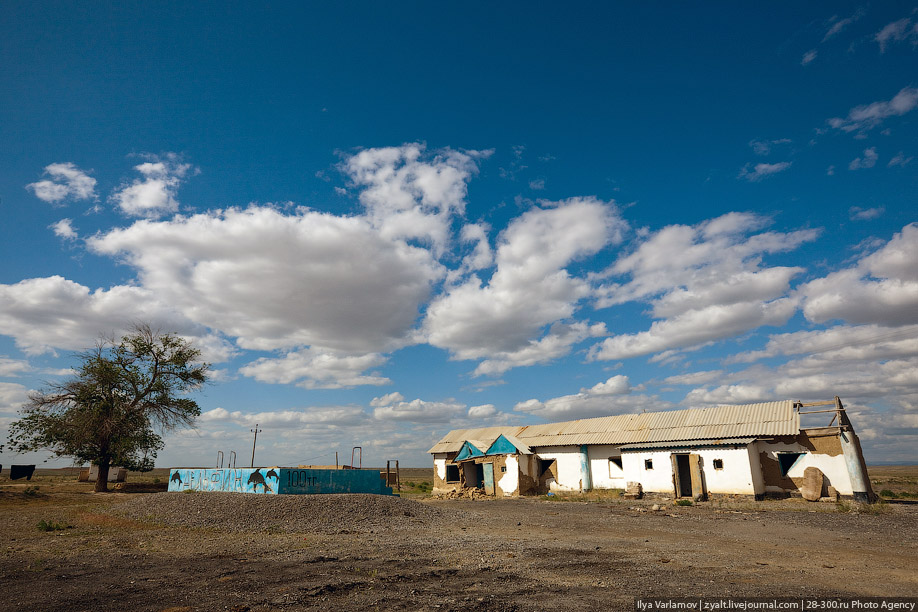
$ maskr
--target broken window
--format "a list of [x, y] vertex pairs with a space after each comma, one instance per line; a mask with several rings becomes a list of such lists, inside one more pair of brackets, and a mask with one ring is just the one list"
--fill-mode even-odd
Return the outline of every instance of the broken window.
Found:
[[446, 465], [446, 482], [458, 482], [460, 478], [459, 471], [459, 467], [455, 465]]
[[619, 476], [623, 470], [622, 457], [609, 457], [609, 477], [615, 477]]
[[506, 472], [506, 466], [501, 466], [501, 472]]
[[645, 469], [646, 470], [652, 470], [653, 468], [653, 464], [652, 459], [645, 459], [644, 463]]
[[804, 453], [786, 452], [776, 454], [778, 459], [782, 476], [786, 476], [791, 468]]

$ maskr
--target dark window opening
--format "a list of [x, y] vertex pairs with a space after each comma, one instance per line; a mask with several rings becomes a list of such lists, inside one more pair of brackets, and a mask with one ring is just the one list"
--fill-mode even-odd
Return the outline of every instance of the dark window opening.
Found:
[[713, 468], [716, 470], [722, 470], [723, 468], [723, 460], [721, 459], [714, 459], [712, 463], [713, 463]]
[[501, 466], [501, 472], [506, 472], [506, 466]]
[[645, 470], [652, 470], [653, 468], [653, 464], [652, 459], [645, 459], [644, 464]]
[[460, 480], [459, 467], [455, 465], [446, 465], [446, 482], [457, 482]]
[[551, 473], [551, 470], [555, 467], [556, 461], [555, 459], [538, 459], [538, 467], [540, 478], [545, 476]]
[[782, 476], [786, 477], [791, 468], [804, 453], [796, 453], [789, 452], [785, 453], [779, 453], [777, 454]]
[[609, 457], [609, 478], [616, 478], [622, 476], [623, 468], [622, 461], [621, 457]]

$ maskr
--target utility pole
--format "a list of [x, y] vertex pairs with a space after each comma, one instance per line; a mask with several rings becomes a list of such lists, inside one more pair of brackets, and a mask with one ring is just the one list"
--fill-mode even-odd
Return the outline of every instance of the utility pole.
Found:
[[257, 440], [257, 434], [263, 430], [258, 430], [258, 424], [256, 423], [255, 429], [249, 430], [254, 433], [253, 447], [252, 454], [251, 467], [254, 468], [254, 463], [255, 451]]

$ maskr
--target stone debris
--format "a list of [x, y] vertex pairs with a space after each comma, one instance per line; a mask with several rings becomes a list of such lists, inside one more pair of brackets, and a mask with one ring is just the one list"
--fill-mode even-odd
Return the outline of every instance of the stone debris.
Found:
[[643, 491], [641, 483], [637, 482], [627, 482], [625, 493], [623, 495], [624, 499], [641, 499], [643, 496]]
[[470, 499], [474, 500], [485, 499], [492, 499], [495, 497], [493, 496], [486, 495], [483, 489], [479, 489], [465, 488], [467, 489], [452, 490], [435, 494], [434, 497], [441, 499]]
[[809, 501], [817, 501], [822, 497], [822, 493], [824, 486], [824, 477], [822, 471], [815, 467], [811, 466], [804, 469], [804, 481], [800, 487], [800, 491], [803, 498]]
[[239, 493], [207, 492], [181, 493], [176, 492], [144, 496], [117, 506], [111, 511], [130, 518], [174, 526], [219, 528], [235, 532], [255, 532], [259, 531], [325, 533], [360, 533], [383, 528], [387, 530], [410, 529], [423, 525], [438, 524], [465, 514], [457, 510], [445, 510], [398, 497], [366, 494], [282, 495], [259, 495]]

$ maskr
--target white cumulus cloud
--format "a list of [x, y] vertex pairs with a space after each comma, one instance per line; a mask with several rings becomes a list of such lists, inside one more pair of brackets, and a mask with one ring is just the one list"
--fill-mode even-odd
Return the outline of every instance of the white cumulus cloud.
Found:
[[598, 330], [582, 322], [571, 322], [566, 328], [564, 323], [575, 314], [579, 302], [590, 295], [591, 289], [587, 281], [569, 273], [566, 268], [576, 260], [593, 254], [609, 244], [619, 242], [626, 226], [614, 205], [591, 198], [575, 198], [533, 209], [512, 221], [499, 237], [496, 252], [496, 270], [486, 284], [476, 274], [435, 299], [428, 308], [424, 328], [429, 344], [450, 350], [455, 359], [492, 359], [491, 364], [483, 368], [490, 373], [497, 373], [515, 365], [539, 363], [565, 353], [571, 344]]
[[50, 226], [55, 235], [62, 239], [70, 241], [78, 239], [78, 234], [74, 228], [73, 228], [71, 219], [65, 218], [56, 222]]
[[805, 284], [799, 290], [804, 299], [803, 311], [807, 319], [819, 323], [835, 320], [841, 320], [856, 324], [905, 325], [918, 323], [918, 224], [913, 223], [906, 226], [879, 250], [859, 260], [856, 266], [835, 272]]
[[55, 204], [68, 200], [79, 200], [94, 199], [96, 195], [95, 190], [96, 180], [70, 162], [51, 164], [45, 167], [45, 173], [51, 178], [30, 184], [26, 186], [35, 196], [46, 202]]
[[373, 415], [378, 420], [393, 421], [405, 421], [417, 423], [444, 423], [464, 414], [466, 410], [466, 405], [450, 401], [444, 402], [435, 402], [416, 399], [411, 401], [394, 401], [374, 408]]
[[170, 153], [162, 157], [151, 156], [150, 160], [134, 167], [143, 177], [122, 186], [111, 195], [110, 200], [118, 206], [122, 212], [130, 216], [153, 218], [166, 214], [177, 212], [179, 204], [176, 198], [178, 188], [192, 167], [189, 163], [181, 163], [179, 156]]
[[673, 225], [647, 235], [634, 251], [621, 257], [605, 272], [605, 276], [623, 278], [625, 282], [607, 283], [597, 290], [597, 307], [606, 307], [638, 300], [648, 300], [652, 306], [651, 314], [656, 319], [647, 331], [612, 336], [591, 349], [590, 358], [604, 360], [620, 359], [701, 345], [711, 341], [725, 338], [765, 325], [784, 324], [796, 310], [796, 300], [789, 298], [790, 280], [804, 270], [796, 267], [763, 267], [762, 258], [765, 254], [790, 251], [818, 237], [817, 230], [801, 230], [787, 233], [771, 232], [754, 233], [770, 222], [767, 218], [747, 213], [730, 213], [694, 226]]
[[309, 389], [334, 389], [368, 385], [380, 386], [391, 382], [388, 378], [375, 374], [364, 374], [366, 370], [377, 368], [385, 364], [387, 360], [384, 356], [375, 353], [356, 355], [339, 354], [315, 348], [304, 348], [287, 354], [282, 358], [261, 358], [239, 369], [239, 373], [262, 382], [289, 384], [294, 383], [298, 386]]
[[446, 250], [449, 244], [450, 227], [452, 216], [464, 214], [468, 180], [477, 172], [477, 160], [488, 156], [490, 152], [442, 150], [428, 156], [422, 144], [406, 144], [401, 146], [363, 150], [344, 161], [341, 167], [348, 174], [355, 185], [361, 188], [360, 201], [365, 208], [367, 217], [384, 239], [416, 239], [432, 246], [438, 254]]
[[530, 414], [550, 421], [586, 418], [636, 412], [664, 410], [673, 407], [672, 403], [653, 396], [631, 393], [632, 389], [627, 376], [616, 375], [589, 388], [582, 388], [578, 393], [554, 398], [544, 401], [532, 399], [517, 403], [514, 407], [514, 411]]
[[137, 269], [142, 285], [191, 319], [236, 338], [243, 349], [274, 350], [308, 345], [348, 354], [377, 353], [403, 344], [435, 282], [444, 272], [427, 250], [382, 237], [363, 217], [341, 217], [302, 209], [288, 216], [268, 207], [252, 207], [245, 210], [231, 209], [162, 221], [145, 220], [88, 240], [91, 251], [119, 256]]

